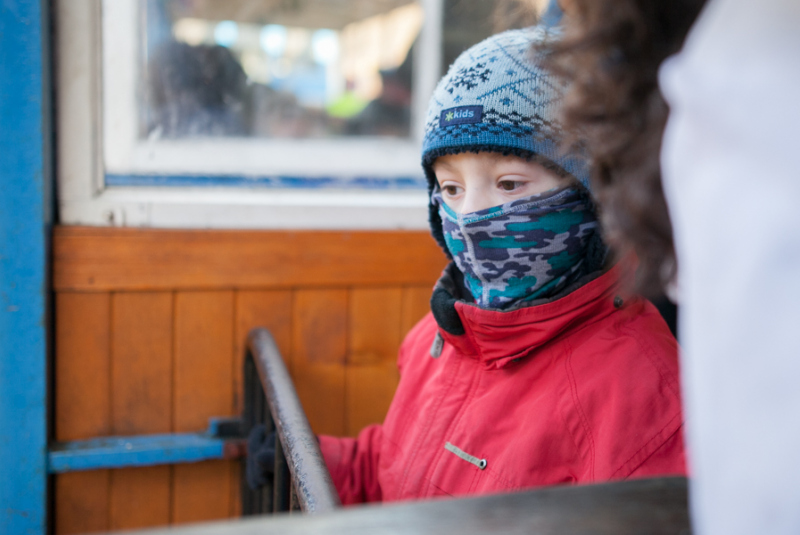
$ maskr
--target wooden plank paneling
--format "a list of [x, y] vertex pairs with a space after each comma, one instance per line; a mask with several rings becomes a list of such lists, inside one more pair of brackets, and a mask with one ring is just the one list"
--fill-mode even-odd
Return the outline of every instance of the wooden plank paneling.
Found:
[[292, 365], [292, 374], [298, 394], [314, 433], [340, 435], [345, 433], [344, 414], [345, 364], [347, 344], [347, 309], [348, 296], [346, 290], [300, 290], [295, 293], [293, 310]]
[[114, 434], [135, 434], [168, 432], [172, 431], [172, 362], [173, 296], [170, 292], [114, 294], [112, 298], [112, 430]]
[[[174, 428], [176, 432], [202, 431], [207, 428], [209, 417], [233, 415], [233, 370], [231, 364], [233, 347], [234, 311], [234, 293], [230, 291], [211, 292], [177, 292], [175, 299], [175, 335]], [[173, 521], [179, 523], [225, 518], [229, 513], [230, 485], [227, 462], [208, 462], [175, 466], [173, 473]]]
[[110, 295], [106, 293], [61, 293], [56, 296], [56, 350], [54, 383], [55, 391], [55, 439], [61, 441], [83, 439], [110, 434]]
[[206, 521], [227, 518], [230, 513], [230, 465], [231, 461], [208, 461], [197, 463], [178, 465], [174, 466], [174, 485], [172, 490], [173, 516], [171, 521], [175, 524]]
[[[234, 381], [234, 414], [241, 414], [243, 410], [243, 364], [248, 332], [256, 326], [269, 328], [288, 367], [291, 368], [291, 348], [292, 292], [279, 290], [273, 291], [244, 291], [236, 292], [235, 309], [236, 322], [234, 342], [235, 346], [232, 362], [232, 370]], [[230, 463], [230, 516], [236, 517], [241, 515], [241, 500], [240, 496], [241, 470], [239, 463]]]
[[110, 530], [109, 515], [110, 503], [109, 499], [110, 477], [110, 470], [96, 470], [98, 471], [78, 472], [61, 474], [55, 477], [54, 486], [55, 512], [53, 524], [54, 532], [58, 535], [67, 535], [89, 533]]
[[401, 333], [403, 337], [415, 326], [417, 322], [425, 316], [430, 310], [430, 300], [433, 289], [433, 284], [425, 286], [417, 286], [404, 288], [403, 294], [402, 315]]
[[[431, 288], [445, 263], [444, 255], [425, 232], [310, 232], [180, 231], [60, 227], [55, 231], [53, 264], [56, 292], [56, 317], [54, 397], [55, 437], [61, 441], [110, 434], [141, 434], [205, 429], [208, 417], [241, 413], [241, 374], [246, 332], [259, 324], [273, 331], [315, 432], [339, 435], [354, 434], [365, 424], [381, 420], [397, 383], [396, 351], [403, 334], [427, 311]], [[217, 461], [195, 464], [63, 474], [54, 481], [55, 529], [58, 534], [159, 525], [239, 515], [239, 462]]]
[[[109, 434], [111, 429], [110, 408], [110, 295], [106, 293], [60, 293], [55, 298], [56, 325], [55, 340], [56, 357], [54, 363], [55, 439], [61, 441], [85, 439]], [[56, 475], [54, 483], [54, 531], [59, 534], [81, 533], [108, 530], [108, 517], [109, 471], [103, 471]]]
[[395, 391], [398, 379], [396, 359], [401, 333], [401, 316], [403, 293], [402, 288], [382, 288], [378, 289], [355, 289], [350, 292], [349, 311], [349, 325], [350, 345], [347, 356], [345, 412], [345, 434], [353, 436], [368, 424], [382, 422]]
[[154, 467], [117, 469], [111, 471], [111, 486], [109, 522], [111, 530], [116, 530], [168, 525], [170, 522], [171, 466], [152, 466]]
[[358, 285], [405, 285], [424, 284], [436, 279], [445, 263], [444, 255], [427, 232], [397, 231], [370, 232], [296, 231], [225, 231], [103, 228], [95, 227], [57, 227], [54, 231], [53, 243], [54, 269], [53, 278], [55, 290], [151, 290], [245, 288], [253, 289]]
[[[168, 292], [114, 294], [112, 299], [112, 431], [116, 434], [130, 435], [172, 432], [173, 330], [173, 295]], [[112, 529], [165, 525], [170, 521], [171, 466], [114, 470], [111, 475], [110, 514]]]
[[240, 414], [243, 409], [242, 403], [243, 395], [243, 363], [248, 332], [255, 327], [265, 327], [269, 329], [274, 338], [288, 369], [291, 369], [291, 349], [292, 291], [238, 291], [236, 297], [236, 322], [235, 349], [233, 359], [233, 369], [235, 402], [234, 407], [235, 414]]
[[231, 361], [234, 344], [233, 338], [234, 318], [234, 294], [230, 291], [215, 292], [177, 292], [175, 299], [175, 356], [174, 431], [179, 432], [201, 431], [207, 428], [209, 417], [233, 415], [233, 373]]

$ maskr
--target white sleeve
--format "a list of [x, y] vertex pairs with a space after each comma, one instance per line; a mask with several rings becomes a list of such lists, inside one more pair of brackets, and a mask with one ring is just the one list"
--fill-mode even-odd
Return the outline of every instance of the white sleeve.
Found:
[[800, 170], [800, 0], [711, 0], [692, 30], [683, 51], [663, 64], [660, 74], [661, 87], [671, 110], [662, 150], [664, 188], [674, 229], [679, 269], [680, 331], [690, 470], [692, 474], [691, 505], [696, 532], [700, 535], [800, 534]]

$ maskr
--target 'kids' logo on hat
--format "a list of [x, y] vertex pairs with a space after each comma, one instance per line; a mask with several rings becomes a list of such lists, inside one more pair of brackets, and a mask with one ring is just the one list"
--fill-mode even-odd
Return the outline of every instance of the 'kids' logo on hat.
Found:
[[478, 123], [482, 121], [483, 106], [477, 105], [465, 106], [446, 109], [441, 112], [440, 121], [440, 127], [462, 124], [469, 124]]

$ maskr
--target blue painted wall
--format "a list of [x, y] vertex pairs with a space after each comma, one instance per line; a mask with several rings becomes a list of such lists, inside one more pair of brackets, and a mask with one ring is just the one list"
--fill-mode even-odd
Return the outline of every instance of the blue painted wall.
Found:
[[49, 21], [44, 0], [1, 0], [0, 5], [0, 534], [44, 534], [46, 527], [47, 483], [47, 429], [48, 279], [47, 260], [49, 244], [52, 181], [50, 166]]

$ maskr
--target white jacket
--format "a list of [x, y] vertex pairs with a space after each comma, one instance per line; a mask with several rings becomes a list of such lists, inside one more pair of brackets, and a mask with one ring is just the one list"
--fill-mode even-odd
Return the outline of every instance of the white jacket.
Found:
[[689, 464], [692, 475], [691, 504], [696, 532], [700, 535], [800, 534], [800, 0], [711, 0], [692, 31], [682, 53], [664, 63], [659, 81], [671, 110], [662, 153], [664, 185], [674, 230], [679, 268], [680, 325]]

